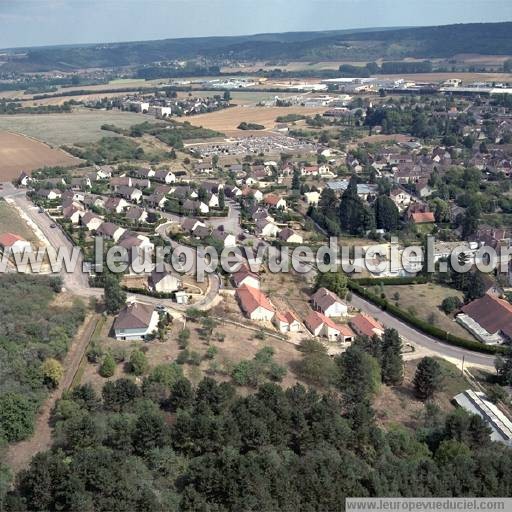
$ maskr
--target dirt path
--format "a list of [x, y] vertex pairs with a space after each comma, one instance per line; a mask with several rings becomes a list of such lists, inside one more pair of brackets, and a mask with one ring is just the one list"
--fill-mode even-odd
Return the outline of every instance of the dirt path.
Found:
[[16, 444], [10, 446], [7, 452], [6, 461], [14, 474], [28, 467], [33, 456], [37, 453], [48, 449], [51, 445], [51, 428], [49, 424], [50, 416], [56, 402], [71, 385], [90, 340], [100, 316], [95, 314], [87, 317], [84, 323], [75, 337], [63, 364], [65, 369], [65, 374], [59, 386], [48, 398], [42, 406], [37, 417], [35, 427], [35, 433], [31, 438]]

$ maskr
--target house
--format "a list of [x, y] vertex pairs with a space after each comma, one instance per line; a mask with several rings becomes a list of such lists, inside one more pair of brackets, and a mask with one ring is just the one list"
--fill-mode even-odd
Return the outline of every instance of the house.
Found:
[[72, 224], [78, 224], [81, 218], [85, 213], [83, 208], [81, 204], [73, 202], [67, 206], [63, 208], [63, 218], [72, 222]]
[[114, 191], [118, 189], [118, 187], [124, 186], [131, 187], [133, 186], [131, 177], [124, 176], [122, 177], [112, 177], [110, 180], [110, 187], [115, 190]]
[[411, 195], [404, 190], [398, 187], [394, 187], [390, 193], [390, 197], [400, 211], [403, 211], [407, 209], [411, 203], [413, 199]]
[[271, 238], [275, 238], [278, 234], [280, 230], [279, 229], [276, 224], [265, 219], [261, 219], [256, 222], [256, 231], [259, 236]]
[[52, 201], [53, 200], [57, 200], [55, 199], [61, 198], [62, 194], [60, 190], [56, 189], [39, 189], [36, 193], [37, 197]]
[[29, 175], [24, 172], [22, 172], [19, 177], [18, 180], [18, 186], [25, 187], [27, 187], [32, 180], [32, 179]]
[[144, 340], [158, 329], [159, 315], [153, 306], [133, 302], [123, 308], [117, 317], [114, 323], [114, 330], [116, 339], [121, 340]]
[[165, 208], [165, 206], [167, 202], [167, 198], [165, 194], [155, 192], [155, 193], [147, 197], [146, 200], [147, 203], [150, 207], [155, 208], [161, 209]]
[[267, 194], [264, 198], [263, 203], [269, 207], [285, 210], [287, 206], [286, 200], [274, 194]]
[[18, 235], [11, 233], [5, 233], [0, 235], [0, 247], [4, 253], [22, 253], [25, 251], [31, 251], [31, 244]]
[[189, 233], [193, 233], [199, 226], [204, 227], [206, 227], [206, 224], [196, 219], [192, 218], [187, 218], [182, 222], [181, 227], [183, 231]]
[[429, 179], [423, 178], [418, 181], [415, 186], [416, 193], [421, 199], [431, 196], [434, 190], [432, 189], [428, 183]]
[[134, 171], [133, 170], [133, 175], [138, 178], [148, 179], [153, 177], [155, 176], [155, 172], [153, 169], [149, 168], [141, 168]]
[[74, 191], [68, 190], [64, 192], [63, 191], [61, 198], [63, 207], [68, 206], [72, 203], [75, 202], [84, 202], [86, 197], [85, 193], [78, 191]]
[[303, 242], [303, 237], [292, 230], [292, 229], [288, 228], [284, 228], [279, 232], [278, 237], [282, 242], [290, 244], [302, 244]]
[[296, 316], [290, 311], [283, 313], [276, 311], [275, 315], [272, 320], [273, 323], [276, 327], [281, 333], [296, 332], [300, 332], [301, 325]]
[[197, 200], [188, 199], [183, 202], [182, 209], [186, 212], [193, 213], [198, 212], [204, 214], [209, 213], [209, 207], [204, 202]]
[[236, 238], [234, 235], [224, 231], [223, 229], [217, 228], [211, 234], [212, 237], [222, 243], [224, 247], [236, 247]]
[[249, 319], [259, 321], [271, 321], [275, 314], [273, 306], [265, 295], [259, 289], [244, 285], [237, 289], [236, 294], [237, 299], [242, 310]]
[[501, 344], [512, 340], [512, 306], [509, 302], [494, 295], [487, 293], [482, 297], [473, 301], [462, 307], [461, 314], [456, 316], [456, 320], [481, 341], [486, 344], [492, 345]]
[[219, 198], [217, 194], [213, 193], [212, 193], [207, 201], [207, 204], [209, 208], [219, 208]]
[[195, 165], [194, 170], [196, 173], [203, 174], [209, 174], [213, 173], [214, 169], [213, 165], [210, 163], [201, 163]]
[[154, 247], [154, 245], [148, 237], [129, 231], [125, 231], [121, 236], [118, 242], [118, 245], [126, 250], [126, 252], [123, 256], [123, 261], [130, 265], [130, 272], [138, 274], [143, 271], [147, 270], [147, 266], [152, 265], [152, 258]]
[[158, 293], [164, 293], [168, 294], [176, 292], [182, 288], [182, 281], [177, 277], [167, 272], [158, 272], [155, 268], [150, 276], [150, 284], [153, 290]]
[[353, 332], [347, 325], [339, 325], [335, 323], [328, 317], [317, 311], [313, 311], [306, 317], [305, 324], [309, 331], [315, 336], [327, 338], [330, 341], [337, 341], [343, 343], [351, 343], [355, 337]]
[[430, 224], [435, 223], [435, 217], [433, 212], [416, 212], [411, 214], [411, 219], [414, 224]]
[[113, 172], [113, 168], [110, 166], [107, 165], [103, 166], [96, 166], [96, 176], [98, 180], [101, 180], [106, 179], [111, 177]]
[[363, 312], [350, 319], [350, 325], [355, 333], [359, 336], [373, 337], [375, 335], [382, 336], [384, 332], [384, 327], [376, 319]]
[[260, 280], [258, 275], [254, 273], [248, 268], [244, 265], [239, 268], [232, 276], [232, 281], [235, 287], [238, 288], [245, 285], [253, 288], [260, 289]]
[[104, 209], [109, 212], [122, 213], [130, 204], [125, 199], [121, 198], [113, 197], [109, 197], [104, 205]]
[[161, 171], [156, 171], [154, 175], [154, 179], [160, 182], [167, 184], [175, 183], [176, 181], [176, 176], [173, 172], [165, 170], [159, 170]]
[[255, 201], [259, 203], [263, 200], [263, 194], [260, 190], [254, 189], [248, 188], [250, 187], [245, 187], [242, 191], [242, 196], [245, 197], [253, 197]]
[[319, 167], [317, 166], [302, 166], [300, 170], [301, 177], [302, 176], [317, 176], [319, 173]]
[[316, 191], [311, 191], [309, 192], [305, 192], [304, 195], [305, 200], [308, 205], [314, 206], [318, 205], [318, 204], [320, 197], [320, 192]]
[[118, 225], [108, 222], [103, 222], [96, 231], [97, 235], [102, 237], [106, 239], [113, 240], [115, 243], [119, 240], [126, 230]]
[[72, 190], [84, 190], [88, 188], [91, 188], [92, 184], [91, 179], [87, 176], [83, 177], [72, 178], [70, 182], [70, 186]]
[[140, 207], [136, 206], [130, 206], [127, 211], [126, 214], [126, 218], [132, 221], [137, 222], [146, 222], [148, 217], [148, 212], [144, 209]]
[[91, 212], [87, 212], [81, 217], [80, 221], [81, 225], [85, 227], [90, 231], [96, 231], [100, 227], [104, 220], [100, 217]]
[[348, 307], [336, 294], [327, 289], [322, 287], [317, 290], [311, 297], [311, 302], [314, 309], [321, 312], [328, 317], [337, 317], [346, 316], [348, 312]]
[[123, 197], [125, 199], [129, 201], [136, 202], [140, 202], [143, 196], [143, 195], [142, 191], [136, 188], [124, 186], [122, 186], [117, 189], [117, 193]]

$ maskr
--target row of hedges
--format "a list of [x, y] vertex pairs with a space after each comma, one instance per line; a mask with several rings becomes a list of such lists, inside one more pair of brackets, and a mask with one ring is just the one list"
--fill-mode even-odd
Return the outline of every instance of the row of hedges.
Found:
[[171, 299], [174, 297], [174, 293], [166, 293], [154, 292], [150, 290], [146, 289], [138, 288], [133, 288], [125, 286], [120, 287], [128, 293], [133, 293], [148, 296], [155, 298], [162, 299]]
[[353, 282], [360, 286], [364, 286], [387, 285], [391, 286], [398, 285], [425, 284], [429, 282], [428, 277], [419, 275], [421, 276], [401, 277], [372, 278], [368, 278], [352, 279]]
[[458, 337], [415, 316], [408, 312], [403, 310], [377, 295], [365, 289], [357, 282], [349, 280], [348, 287], [351, 291], [373, 303], [385, 311], [402, 320], [424, 333], [452, 345], [474, 351], [491, 354], [501, 353], [505, 350], [501, 347], [486, 345], [485, 344]]

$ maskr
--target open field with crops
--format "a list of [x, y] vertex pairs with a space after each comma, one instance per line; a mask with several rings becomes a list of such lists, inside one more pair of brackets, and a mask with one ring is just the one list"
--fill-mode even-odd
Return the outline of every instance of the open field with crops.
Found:
[[241, 122], [254, 123], [265, 126], [266, 130], [274, 129], [277, 117], [292, 114], [298, 114], [308, 116], [312, 116], [325, 112], [327, 108], [317, 108], [295, 107], [286, 108], [274, 107], [246, 107], [240, 106], [232, 108], [198, 116], [191, 118], [191, 123], [196, 126], [200, 126], [225, 133], [238, 132], [237, 135], [243, 135], [245, 131], [237, 129]]
[[10, 181], [19, 176], [22, 171], [28, 172], [46, 166], [68, 166], [77, 165], [80, 161], [59, 149], [52, 148], [43, 143], [28, 137], [18, 134], [0, 131], [0, 181]]
[[94, 142], [103, 137], [116, 135], [112, 132], [100, 130], [103, 124], [114, 124], [121, 128], [128, 128], [132, 125], [146, 121], [149, 117], [134, 113], [117, 111], [86, 110], [82, 109], [71, 113], [55, 114], [34, 114], [6, 115], [0, 116], [0, 130], [6, 130], [23, 134], [43, 141], [53, 146], [60, 146], [68, 144]]

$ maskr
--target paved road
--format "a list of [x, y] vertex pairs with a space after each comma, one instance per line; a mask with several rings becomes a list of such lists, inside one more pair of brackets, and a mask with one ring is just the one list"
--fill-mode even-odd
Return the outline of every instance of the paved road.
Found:
[[424, 349], [450, 361], [461, 364], [463, 356], [466, 364], [471, 365], [485, 367], [494, 370], [494, 356], [479, 353], [450, 345], [437, 340], [418, 331], [412, 327], [353, 293], [351, 304], [357, 308], [370, 314], [377, 319], [386, 327], [392, 328], [396, 329], [403, 338]]

